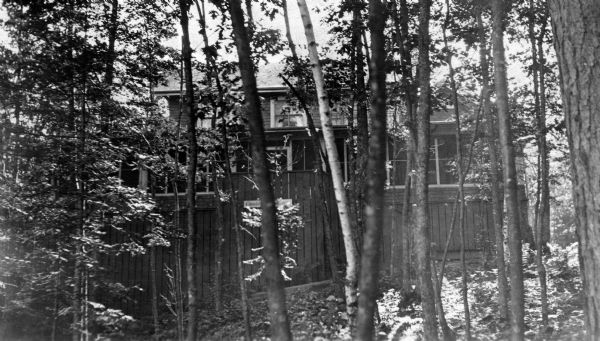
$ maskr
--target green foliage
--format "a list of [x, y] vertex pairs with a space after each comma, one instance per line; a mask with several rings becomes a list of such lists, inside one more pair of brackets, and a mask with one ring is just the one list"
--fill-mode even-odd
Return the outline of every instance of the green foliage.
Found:
[[[277, 216], [279, 247], [279, 256], [281, 264], [282, 274], [285, 280], [292, 280], [287, 273], [296, 267], [296, 261], [293, 257], [296, 253], [298, 246], [298, 233], [304, 226], [303, 220], [299, 212], [299, 204], [284, 204], [277, 207]], [[242, 214], [244, 230], [255, 238], [259, 238], [262, 225], [261, 220], [261, 210], [257, 208], [252, 208], [248, 207]], [[264, 269], [265, 265], [263, 256], [260, 254], [253, 258], [243, 262], [248, 265], [255, 265], [259, 267], [257, 271], [245, 279], [251, 281], [259, 277]], [[262, 250], [262, 246], [251, 250], [254, 252], [258, 252]]]

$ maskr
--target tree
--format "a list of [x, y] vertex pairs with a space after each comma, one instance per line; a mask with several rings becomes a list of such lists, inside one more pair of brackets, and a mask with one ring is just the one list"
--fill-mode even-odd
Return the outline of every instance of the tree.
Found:
[[430, 76], [431, 71], [429, 51], [430, 45], [429, 26], [431, 1], [427, 0], [419, 0], [420, 9], [419, 16], [419, 50], [418, 79], [420, 90], [416, 119], [417, 125], [415, 191], [414, 228], [414, 248], [416, 256], [419, 284], [421, 294], [424, 318], [424, 339], [429, 340], [438, 340], [435, 304], [435, 296], [433, 288], [431, 273], [431, 251], [429, 234], [428, 191], [427, 176], [428, 172], [430, 145], [429, 136], [430, 132], [431, 96]]
[[536, 196], [537, 196], [534, 222], [536, 251], [536, 264], [540, 285], [542, 329], [548, 327], [548, 304], [546, 271], [543, 258], [544, 251], [548, 250], [550, 223], [550, 210], [548, 146], [546, 136], [546, 106], [544, 61], [543, 40], [545, 36], [547, 16], [547, 6], [544, 6], [544, 12], [542, 16], [539, 39], [535, 34], [536, 18], [536, 10], [533, 0], [529, 0], [529, 12], [528, 33], [531, 45], [532, 61], [532, 73], [534, 93], [534, 108], [536, 119], [536, 130], [538, 150], [538, 170]]
[[188, 318], [186, 340], [191, 341], [196, 340], [197, 336], [197, 308], [196, 261], [195, 257], [196, 247], [196, 175], [198, 159], [198, 145], [196, 133], [196, 128], [197, 116], [194, 103], [194, 88], [192, 76], [192, 53], [189, 36], [189, 20], [188, 15], [190, 4], [188, 0], [179, 0], [180, 14], [180, 21], [183, 34], [182, 39], [182, 58], [184, 66], [183, 72], [185, 83], [185, 105], [187, 108], [188, 117], [187, 130], [188, 137], [187, 160], [186, 191], [186, 224], [187, 228], [186, 259]]
[[[463, 149], [461, 131], [462, 127], [461, 122], [461, 118], [459, 109], [458, 92], [453, 64], [452, 65], [453, 53], [448, 46], [447, 30], [450, 23], [450, 5], [449, 0], [446, 0], [446, 14], [442, 31], [443, 35], [444, 47], [446, 51], [446, 61], [449, 71], [449, 77], [452, 94], [452, 102], [454, 109], [456, 150], [456, 170], [458, 177], [458, 222], [460, 238], [460, 258], [462, 278], [462, 297], [464, 310], [465, 328], [465, 340], [469, 341], [471, 338], [471, 321], [468, 297], [468, 278], [465, 255], [465, 246], [466, 242], [465, 235], [465, 199], [464, 186], [466, 173], [462, 150]], [[449, 338], [448, 326], [445, 324], [445, 317], [442, 310], [440, 309], [440, 319], [443, 323], [441, 323], [445, 338]], [[436, 297], [441, 294], [441, 289], [442, 277], [439, 284]], [[437, 302], [441, 307], [442, 303], [440, 298]]]
[[239, 67], [242, 78], [243, 88], [246, 98], [245, 106], [248, 117], [248, 123], [251, 136], [251, 142], [254, 176], [261, 200], [262, 220], [262, 229], [261, 234], [263, 246], [263, 257], [265, 261], [265, 272], [269, 310], [271, 325], [271, 338], [278, 340], [288, 340], [292, 339], [286, 308], [285, 297], [279, 259], [275, 200], [269, 172], [265, 148], [264, 129], [260, 108], [260, 100], [257, 90], [254, 65], [252, 60], [248, 34], [245, 26], [243, 13], [239, 0], [229, 0], [231, 18], [239, 62]]
[[510, 256], [509, 266], [510, 270], [510, 283], [511, 339], [516, 340], [522, 340], [524, 336], [524, 300], [523, 281], [520, 215], [517, 192], [517, 181], [514, 150], [511, 129], [511, 119], [509, 114], [508, 97], [508, 91], [504, 45], [504, 33], [505, 2], [501, 0], [495, 0], [492, 4], [492, 22], [493, 30], [492, 34], [495, 83], [497, 100], [499, 137], [502, 155], [504, 178], [504, 193], [506, 205], [506, 215], [508, 231]]
[[358, 255], [352, 230], [348, 208], [348, 201], [343, 182], [343, 177], [339, 160], [338, 152], [335, 143], [330, 115], [329, 102], [325, 89], [324, 79], [320, 61], [317, 50], [317, 45], [312, 27], [309, 10], [304, 0], [299, 0], [298, 4], [305, 29], [310, 61], [316, 88], [323, 134], [324, 138], [331, 175], [344, 242], [346, 257], [346, 279], [345, 288], [346, 306], [349, 317], [349, 322], [352, 327], [355, 316], [357, 304], [357, 287]]
[[600, 130], [598, 115], [600, 108], [600, 101], [598, 94], [600, 87], [600, 67], [598, 63], [600, 52], [600, 3], [594, 0], [576, 1], [551, 0], [549, 3], [557, 55], [561, 77], [561, 86], [571, 161], [573, 190], [579, 246], [580, 259], [585, 301], [585, 317], [586, 339], [591, 341], [600, 338], [600, 262], [600, 203], [595, 199], [600, 190], [600, 152], [598, 145]]
[[372, 55], [370, 67], [372, 101], [371, 105], [372, 121], [369, 147], [367, 172], [368, 176], [367, 187], [367, 195], [364, 213], [366, 225], [363, 248], [361, 259], [359, 309], [358, 309], [356, 338], [363, 340], [374, 339], [374, 326], [373, 317], [376, 310], [378, 287], [379, 264], [383, 223], [384, 187], [386, 179], [385, 164], [387, 145], [387, 131], [386, 82], [385, 61], [386, 57], [384, 32], [385, 20], [385, 9], [380, 0], [369, 0], [369, 26], [371, 34], [371, 45]]
[[[127, 187], [115, 176], [133, 154], [146, 154], [139, 141], [150, 137], [142, 127], [154, 127], [157, 113], [148, 102], [148, 77], [140, 58], [127, 69], [127, 78], [122, 70], [132, 61], [122, 51], [130, 49], [132, 56], [141, 57], [143, 53], [136, 49], [141, 39], [135, 33], [117, 34], [122, 20], [135, 17], [130, 28], [136, 33], [143, 25], [153, 26], [145, 34], [146, 42], [154, 44], [168, 35], [170, 25], [160, 19], [151, 19], [131, 9], [140, 4], [134, 0], [117, 12], [118, 4], [113, 1], [110, 6], [95, 6], [94, 2], [42, 3], [33, 1], [7, 2], [3, 4], [10, 20], [4, 25], [16, 48], [2, 48], [4, 77], [2, 82], [3, 122], [10, 131], [3, 151], [10, 151], [2, 176], [2, 206], [7, 208], [2, 231], [9, 238], [12, 251], [8, 260], [15, 256], [32, 265], [25, 273], [18, 266], [9, 270], [11, 280], [18, 284], [14, 292], [26, 300], [12, 302], [4, 312], [14, 326], [26, 322], [37, 337], [64, 338], [69, 332], [74, 339], [84, 338], [98, 322], [95, 300], [111, 300], [104, 293], [107, 285], [115, 284], [102, 276], [101, 257], [115, 254], [117, 249], [136, 254], [144, 246], [133, 241], [129, 246], [109, 243], [103, 236], [123, 227], [127, 220], [143, 219], [161, 229], [162, 220], [153, 212], [154, 204], [144, 190]], [[13, 310], [10, 305], [23, 303], [28, 312]], [[160, 34], [154, 30], [157, 21], [162, 26]], [[108, 310], [104, 304], [97, 304], [98, 309]], [[52, 322], [32, 324], [31, 320]], [[67, 316], [73, 322], [69, 325], [65, 324]], [[115, 310], [115, 316], [124, 316]], [[142, 111], [145, 125], [141, 124]]]
[[485, 33], [485, 29], [482, 18], [482, 10], [481, 6], [475, 6], [475, 13], [478, 31], [479, 49], [479, 55], [481, 71], [482, 95], [483, 104], [482, 108], [485, 118], [486, 140], [490, 163], [490, 181], [492, 204], [492, 221], [494, 228], [494, 236], [496, 251], [496, 265], [498, 269], [497, 284], [498, 282], [498, 295], [499, 317], [504, 320], [508, 320], [508, 284], [506, 273], [504, 250], [503, 209], [502, 201], [500, 197], [500, 176], [497, 171], [500, 169], [497, 156], [496, 139], [497, 133], [495, 129], [495, 118], [492, 112], [490, 100], [490, 95], [491, 89], [490, 82], [487, 40]]

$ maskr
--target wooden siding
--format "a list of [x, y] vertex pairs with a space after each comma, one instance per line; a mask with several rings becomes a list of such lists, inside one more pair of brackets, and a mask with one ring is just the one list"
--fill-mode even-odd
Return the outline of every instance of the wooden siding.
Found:
[[[334, 255], [340, 264], [344, 261], [344, 249], [333, 194], [328, 199], [332, 212], [331, 217], [323, 218], [323, 204], [317, 201], [315, 190], [320, 180], [314, 172], [297, 172], [291, 171], [272, 178], [276, 198], [292, 199], [294, 204], [299, 204], [305, 227], [298, 231], [298, 247], [294, 256], [298, 266], [291, 274], [292, 279], [286, 285], [294, 285], [328, 279], [330, 275], [324, 239], [324, 219], [329, 219], [333, 230]], [[127, 287], [136, 287], [140, 289], [131, 289], [131, 300], [113, 300], [113, 304], [127, 312], [136, 315], [149, 314], [151, 298], [150, 257], [149, 253], [132, 257], [128, 254], [104, 258], [102, 266], [110, 270], [110, 280], [120, 282]], [[214, 199], [209, 194], [198, 195], [197, 220], [197, 250], [198, 278], [200, 297], [210, 301], [215, 269], [216, 237]], [[452, 217], [453, 200], [456, 192], [454, 187], [432, 188], [430, 190], [430, 214], [432, 243], [435, 249], [443, 249]], [[488, 201], [476, 200], [467, 202], [466, 219], [466, 249], [470, 251], [481, 250], [483, 238], [491, 238], [491, 207]], [[382, 269], [388, 269], [392, 235], [400, 230], [403, 189], [386, 189], [386, 207], [384, 213], [384, 228], [382, 244]], [[224, 253], [223, 267], [224, 275], [224, 287], [230, 292], [237, 292], [237, 276], [236, 253], [231, 207], [225, 206]], [[160, 295], [168, 296], [168, 279], [165, 273], [167, 268], [176, 269], [175, 254], [177, 246], [183, 256], [185, 252], [185, 243], [173, 240], [171, 247], [156, 247], [157, 286]], [[238, 191], [239, 209], [241, 213], [244, 200], [258, 200], [257, 192], [249, 174], [235, 174], [233, 181]], [[111, 242], [125, 242], [133, 238], [139, 241], [149, 228], [142, 223], [131, 223], [122, 231], [113, 231], [107, 236]], [[260, 237], [258, 231], [253, 231], [254, 236], [242, 231], [243, 258], [247, 260], [257, 255], [252, 249], [260, 246]], [[157, 197], [160, 206], [168, 211], [173, 208], [174, 196]], [[455, 252], [460, 247], [457, 230], [451, 239], [450, 250]], [[263, 283], [260, 279], [251, 283], [251, 291], [261, 290]], [[244, 274], [248, 275], [257, 271], [257, 266], [245, 265]], [[184, 231], [185, 207], [180, 213], [181, 227]], [[470, 187], [467, 192], [473, 193], [477, 189]], [[179, 203], [186, 204], [182, 196]], [[181, 266], [185, 269], [185, 260]], [[164, 305], [162, 298], [160, 304]]]

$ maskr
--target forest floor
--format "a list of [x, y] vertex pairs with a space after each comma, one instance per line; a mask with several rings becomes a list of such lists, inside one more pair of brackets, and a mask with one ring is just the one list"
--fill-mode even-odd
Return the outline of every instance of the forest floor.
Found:
[[[546, 261], [548, 276], [549, 319], [550, 325], [544, 335], [540, 331], [541, 322], [539, 282], [534, 264], [528, 263], [525, 268], [526, 340], [580, 340], [583, 336], [583, 303], [575, 249], [558, 250]], [[294, 339], [299, 340], [346, 340], [350, 338], [346, 324], [346, 316], [343, 296], [330, 285], [321, 285], [293, 291], [287, 295], [287, 303]], [[468, 264], [469, 287], [468, 295], [471, 317], [472, 333], [474, 340], [506, 340], [507, 323], [497, 319], [497, 297], [496, 270], [484, 270], [481, 261], [472, 260]], [[418, 298], [406, 307], [400, 308], [403, 295], [384, 278], [378, 303], [380, 318], [377, 328], [378, 340], [419, 340], [422, 320]], [[201, 311], [200, 333], [202, 340], [221, 340], [242, 339], [243, 325], [239, 301], [231, 300], [220, 314], [208, 308]], [[461, 295], [461, 275], [459, 262], [450, 262], [446, 269], [447, 276], [444, 280], [442, 294], [446, 318], [449, 325], [457, 334], [459, 340], [463, 337], [465, 325], [463, 305]], [[251, 302], [251, 325], [254, 339], [265, 340], [269, 332], [268, 312], [264, 296], [254, 296]], [[166, 339], [174, 339], [174, 331], [170, 330], [162, 336]]]

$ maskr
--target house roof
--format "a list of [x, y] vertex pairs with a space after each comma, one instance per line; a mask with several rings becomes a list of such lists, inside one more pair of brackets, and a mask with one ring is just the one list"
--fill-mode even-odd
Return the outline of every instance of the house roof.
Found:
[[[259, 65], [257, 76], [257, 85], [260, 93], [272, 93], [276, 92], [278, 93], [285, 92], [287, 88], [279, 76], [279, 75], [283, 70], [283, 65], [278, 63], [272, 63], [265, 65]], [[174, 73], [168, 76], [164, 82], [155, 88], [155, 93], [165, 95], [175, 95], [180, 93], [180, 79], [178, 73]], [[204, 74], [196, 70], [193, 73], [192, 79], [204, 79]], [[183, 86], [185, 89], [185, 84]]]
[[[279, 94], [287, 92], [288, 88], [279, 76], [283, 69], [283, 64], [279, 63], [271, 63], [264, 65], [259, 65], [257, 75], [257, 84], [259, 93], [264, 94]], [[179, 95], [180, 91], [180, 79], [178, 74], [174, 73], [165, 80], [166, 81], [155, 88], [156, 95]], [[455, 124], [453, 106], [447, 106], [446, 108], [436, 110], [431, 114], [430, 122], [434, 124]], [[466, 104], [462, 100], [459, 108], [462, 115], [466, 112], [474, 113], [476, 109], [475, 104]], [[204, 74], [196, 70], [193, 75], [193, 79], [202, 79]], [[445, 89], [441, 92], [447, 92]], [[185, 84], [182, 85], [185, 89]]]

